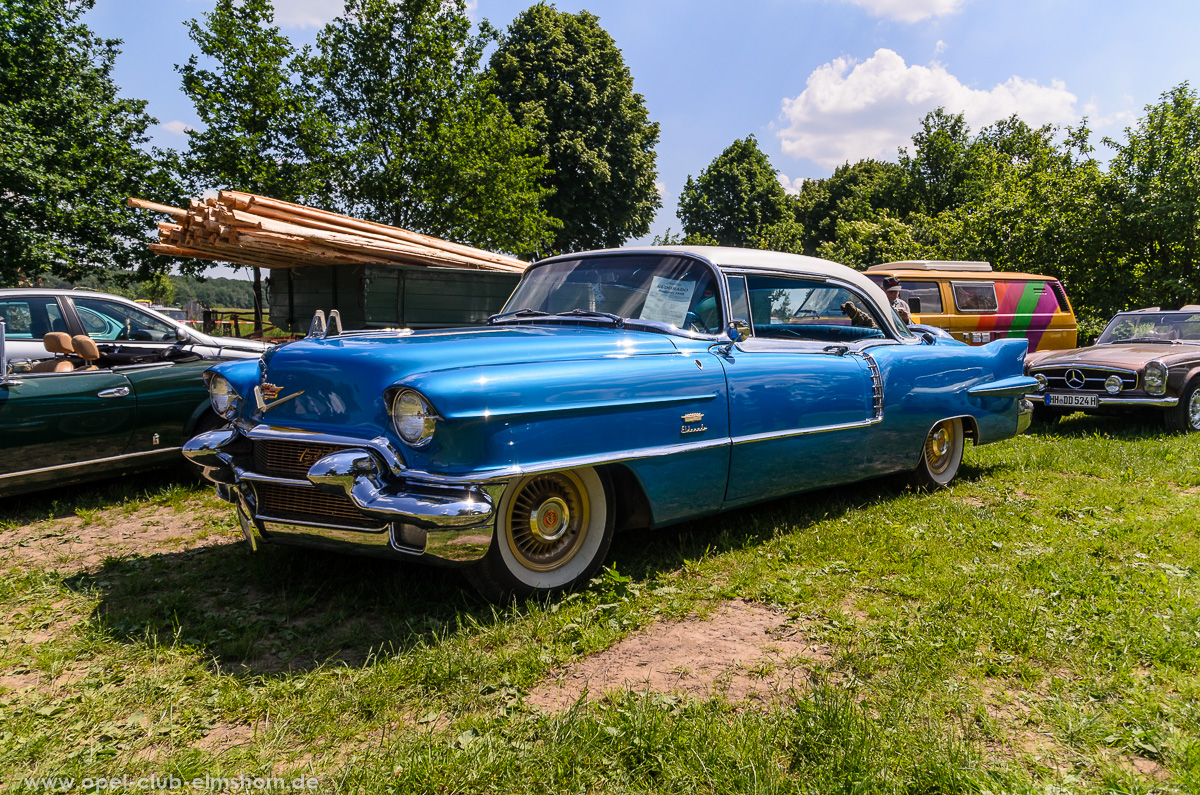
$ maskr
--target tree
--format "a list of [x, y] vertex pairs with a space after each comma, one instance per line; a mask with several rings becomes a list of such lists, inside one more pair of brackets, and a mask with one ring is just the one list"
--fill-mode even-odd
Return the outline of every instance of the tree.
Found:
[[[838, 167], [830, 177], [824, 179], [806, 180], [794, 202], [795, 213], [803, 229], [803, 252], [816, 255], [823, 247], [832, 246], [829, 250], [843, 249], [838, 237], [845, 233], [860, 237], [866, 228], [854, 224], [880, 225], [887, 226], [906, 217], [915, 208], [906, 171], [896, 164], [868, 159], [852, 164], [848, 163]], [[852, 261], [862, 264], [874, 264], [859, 260], [856, 254], [848, 260], [832, 257], [837, 261]]]
[[655, 186], [655, 147], [659, 138], [659, 125], [649, 120], [643, 96], [633, 92], [633, 81], [620, 51], [594, 15], [585, 11], [572, 15], [540, 2], [523, 12], [507, 29], [490, 61], [496, 92], [519, 124], [536, 132], [532, 148], [546, 158], [549, 169], [540, 184], [549, 191], [543, 206], [561, 224], [548, 248], [555, 252], [619, 246], [630, 238], [646, 234], [662, 200]]
[[928, 215], [933, 216], [963, 203], [962, 187], [968, 176], [971, 144], [964, 114], [948, 114], [942, 107], [928, 113], [921, 122], [921, 129], [912, 137], [915, 153], [911, 157], [906, 149], [900, 149], [900, 164], [908, 173], [919, 209]]
[[[191, 98], [204, 129], [188, 131], [189, 148], [182, 160], [182, 172], [191, 180], [194, 193], [206, 189], [237, 189], [290, 201], [301, 201], [322, 192], [320, 174], [307, 153], [321, 149], [324, 139], [319, 119], [313, 111], [315, 96], [298, 75], [297, 53], [288, 39], [273, 25], [274, 13], [271, 0], [218, 0], [213, 10], [188, 23], [189, 35], [204, 56], [215, 62], [213, 69], [203, 68], [197, 55], [192, 55], [184, 65], [175, 67], [182, 77], [184, 92]], [[254, 267], [255, 331], [262, 331], [261, 273]]]
[[151, 278], [141, 283], [140, 288], [142, 295], [156, 305], [169, 306], [174, 302], [176, 295], [176, 289], [170, 277], [164, 273], [151, 274]]
[[1119, 235], [1125, 251], [1124, 275], [1138, 286], [1128, 298], [1135, 304], [1176, 305], [1200, 300], [1200, 103], [1194, 90], [1185, 82], [1162, 94], [1159, 104], [1146, 107], [1146, 115], [1134, 129], [1126, 129], [1127, 142], [1123, 145], [1107, 139], [1106, 143], [1116, 149], [1110, 170], [1118, 195], [1120, 223]]
[[177, 201], [179, 190], [154, 153], [146, 151], [147, 129], [158, 122], [145, 112], [145, 101], [121, 98], [111, 76], [120, 41], [98, 39], [80, 20], [94, 0], [6, 0], [0, 7], [0, 285], [22, 284], [48, 273], [72, 279], [101, 268], [136, 269], [145, 276], [152, 268], [152, 256], [145, 246], [156, 219], [125, 206], [131, 194], [164, 201]]
[[539, 205], [547, 190], [538, 183], [545, 173], [545, 158], [532, 152], [533, 134], [514, 123], [479, 66], [486, 36], [471, 36], [463, 0], [347, 0], [344, 13], [318, 35], [316, 54], [307, 61], [308, 78], [319, 83], [321, 114], [331, 133], [325, 163], [331, 174], [345, 175], [332, 183], [339, 209], [364, 218], [493, 249], [526, 255], [551, 241], [554, 222]]
[[766, 155], [759, 149], [755, 137], [751, 135], [730, 145], [695, 179], [689, 176], [680, 197], [678, 213], [686, 236], [703, 235], [717, 241], [720, 245], [753, 247], [756, 239], [762, 239], [770, 227], [795, 218], [791, 203]]

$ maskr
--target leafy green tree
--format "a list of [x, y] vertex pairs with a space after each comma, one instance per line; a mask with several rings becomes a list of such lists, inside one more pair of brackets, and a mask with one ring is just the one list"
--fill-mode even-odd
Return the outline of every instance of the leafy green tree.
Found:
[[695, 179], [689, 176], [680, 197], [678, 213], [686, 236], [703, 235], [727, 246], [753, 247], [756, 240], [764, 239], [770, 228], [782, 222], [796, 220], [792, 205], [766, 155], [759, 148], [755, 137], [751, 135], [730, 145]]
[[317, 52], [308, 60], [307, 74], [319, 87], [321, 113], [330, 134], [325, 164], [331, 174], [345, 175], [333, 182], [338, 209], [361, 217], [483, 247], [526, 255], [550, 243], [555, 224], [540, 205], [547, 189], [538, 183], [545, 175], [545, 157], [533, 152], [534, 134], [515, 124], [479, 65], [488, 37], [472, 35], [463, 0], [347, 0], [344, 13], [318, 35]]
[[[908, 186], [907, 172], [896, 164], [869, 159], [837, 167], [829, 178], [806, 180], [794, 202], [796, 216], [803, 229], [803, 252], [816, 255], [823, 247], [831, 246], [830, 251], [840, 249], [838, 241], [841, 234], [858, 234], [867, 228], [853, 225], [861, 222], [871, 226], [902, 220], [915, 208]], [[855, 255], [851, 260], [860, 262]]]
[[174, 302], [176, 295], [176, 289], [170, 277], [164, 273], [151, 274], [151, 278], [141, 283], [140, 288], [142, 295], [156, 305], [169, 306]]
[[1133, 304], [1175, 305], [1200, 302], [1200, 105], [1195, 91], [1185, 82], [1164, 93], [1157, 104], [1146, 107], [1146, 114], [1133, 129], [1126, 128], [1126, 143], [1105, 142], [1117, 149], [1110, 168], [1119, 203], [1119, 236], [1124, 248], [1123, 275], [1138, 285], [1128, 299]]
[[23, 284], [47, 273], [72, 278], [100, 268], [135, 269], [148, 275], [153, 261], [145, 245], [156, 218], [125, 206], [130, 195], [175, 202], [180, 191], [155, 154], [145, 150], [148, 129], [157, 122], [145, 112], [145, 101], [121, 98], [111, 76], [120, 41], [98, 39], [80, 19], [94, 0], [6, 0], [0, 7], [0, 285]]
[[533, 150], [544, 156], [550, 168], [540, 183], [549, 191], [543, 203], [549, 215], [562, 223], [548, 247], [554, 253], [620, 245], [630, 238], [646, 234], [662, 200], [655, 186], [655, 146], [659, 138], [659, 125], [649, 120], [643, 96], [633, 92], [633, 81], [620, 51], [594, 15], [585, 11], [572, 15], [540, 2], [520, 14], [503, 35], [490, 61], [496, 92], [518, 123], [536, 132]]
[[910, 187], [916, 199], [917, 209], [931, 216], [961, 205], [964, 201], [963, 186], [969, 175], [971, 142], [964, 115], [947, 113], [942, 107], [925, 115], [920, 129], [913, 137], [914, 152], [911, 156], [905, 148], [900, 151], [900, 165], [909, 175]]
[[[191, 55], [186, 64], [176, 67], [182, 78], [184, 92], [190, 97], [204, 128], [189, 131], [189, 148], [182, 159], [181, 171], [192, 183], [193, 193], [208, 189], [236, 189], [290, 201], [308, 200], [322, 193], [321, 175], [308, 153], [320, 150], [325, 142], [324, 130], [314, 110], [315, 97], [308, 84], [299, 79], [297, 53], [289, 40], [273, 24], [274, 12], [271, 0], [218, 0], [213, 10], [188, 23], [189, 36], [214, 68], [205, 68], [199, 56]], [[254, 267], [255, 331], [262, 330], [261, 272]], [[205, 262], [188, 270], [202, 270]]]

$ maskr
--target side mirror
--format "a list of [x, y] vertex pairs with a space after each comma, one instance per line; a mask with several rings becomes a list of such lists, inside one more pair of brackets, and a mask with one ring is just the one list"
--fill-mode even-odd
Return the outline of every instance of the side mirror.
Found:
[[732, 342], [741, 342], [747, 339], [751, 333], [751, 328], [747, 321], [740, 318], [731, 321], [727, 329], [727, 335]]
[[176, 328], [175, 335], [177, 342], [182, 343], [190, 341], [190, 336], [184, 329], [180, 328]]
[[915, 314], [921, 314], [921, 303], [920, 298], [913, 296], [906, 299], [911, 312]]

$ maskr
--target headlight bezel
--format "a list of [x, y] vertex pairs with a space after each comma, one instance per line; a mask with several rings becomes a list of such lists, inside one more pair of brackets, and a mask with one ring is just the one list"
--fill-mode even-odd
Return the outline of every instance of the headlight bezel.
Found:
[[410, 388], [400, 388], [388, 400], [388, 411], [393, 430], [404, 443], [414, 448], [424, 447], [430, 443], [436, 430], [437, 422], [441, 419], [428, 400], [419, 392]]
[[213, 373], [208, 376], [208, 387], [210, 403], [215, 413], [226, 420], [232, 420], [236, 414], [241, 402], [241, 396], [228, 380], [219, 374]]
[[1167, 365], [1159, 360], [1152, 360], [1146, 364], [1143, 370], [1143, 387], [1147, 394], [1154, 395], [1165, 395], [1169, 371]]

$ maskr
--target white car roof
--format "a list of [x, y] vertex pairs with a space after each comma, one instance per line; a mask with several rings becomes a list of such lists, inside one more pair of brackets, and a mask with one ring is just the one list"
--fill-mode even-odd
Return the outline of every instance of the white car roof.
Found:
[[792, 275], [812, 275], [837, 279], [850, 283], [869, 296], [884, 312], [889, 325], [893, 325], [892, 320], [891, 303], [878, 285], [860, 271], [828, 260], [802, 255], [765, 250], [715, 246], [644, 246], [601, 250], [562, 255], [549, 259], [571, 259], [581, 256], [599, 254], [665, 254], [678, 253], [698, 257], [720, 268], [742, 268], [771, 271]]

